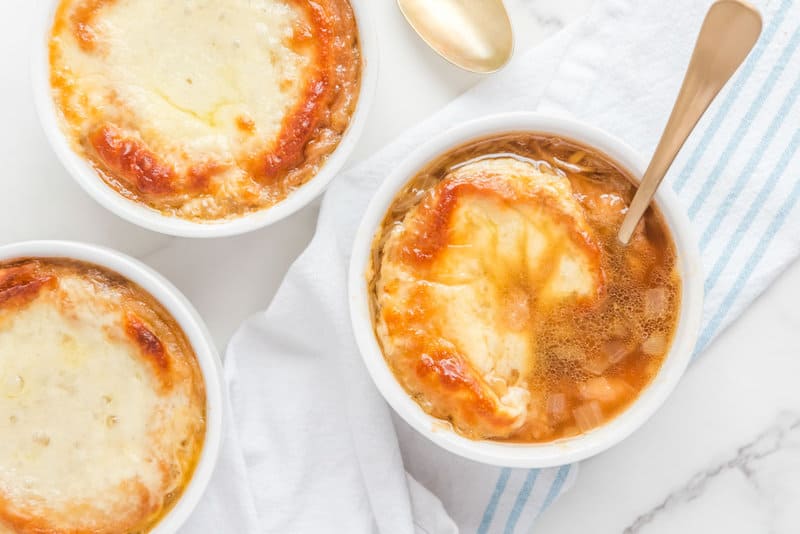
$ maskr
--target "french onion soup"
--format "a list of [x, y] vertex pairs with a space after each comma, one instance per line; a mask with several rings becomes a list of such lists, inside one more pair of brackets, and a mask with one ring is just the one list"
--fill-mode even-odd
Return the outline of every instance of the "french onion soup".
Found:
[[629, 173], [603, 153], [570, 140], [542, 134], [512, 133], [478, 140], [452, 150], [427, 165], [397, 194], [374, 240], [368, 279], [374, 330], [386, 360], [398, 381], [425, 411], [452, 424], [455, 431], [469, 438], [524, 442], [547, 442], [580, 434], [606, 423], [630, 405], [657, 374], [668, 352], [677, 327], [681, 290], [675, 246], [664, 218], [654, 206], [647, 211], [628, 247], [619, 244], [616, 235], [636, 188]]
[[60, 0], [49, 39], [50, 84], [61, 127], [76, 152], [94, 167], [106, 184], [125, 197], [151, 207], [165, 215], [200, 222], [228, 220], [274, 206], [315, 176], [343, 138], [356, 107], [360, 88], [362, 62], [357, 22], [348, 0]]
[[138, 534], [150, 531], [178, 500], [191, 479], [204, 444], [206, 428], [206, 388], [196, 356], [181, 328], [163, 306], [141, 287], [115, 273], [91, 264], [63, 259], [30, 258], [0, 263], [0, 476], [0, 532], [13, 534], [76, 533]]

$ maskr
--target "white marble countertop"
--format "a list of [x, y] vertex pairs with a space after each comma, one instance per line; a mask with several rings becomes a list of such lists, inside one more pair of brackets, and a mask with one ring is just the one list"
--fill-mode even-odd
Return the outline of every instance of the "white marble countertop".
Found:
[[[695, 364], [664, 408], [643, 428], [618, 447], [584, 463], [574, 489], [544, 514], [536, 529], [551, 533], [617, 533], [705, 532], [789, 534], [800, 530], [800, 367], [800, 313], [800, 264], [794, 266]], [[0, 4], [0, 110], [0, 184], [0, 243], [43, 238], [76, 239], [109, 245], [139, 257], [171, 279], [192, 300], [205, 319], [221, 349], [244, 318], [266, 306], [291, 262], [302, 250], [313, 233], [317, 210], [315, 204], [271, 228], [233, 239], [202, 241], [168, 238], [133, 227], [93, 203], [66, 174], [53, 155], [38, 124], [30, 93], [28, 49], [36, 11], [29, 0], [6, 0]], [[365, 135], [351, 161], [361, 161], [407, 127], [438, 109], [482, 78], [458, 71], [426, 49], [401, 20], [392, 0], [374, 2], [383, 63], [394, 67], [382, 69], [376, 102]], [[584, 12], [592, 0], [509, 0], [518, 26], [518, 46], [522, 48], [538, 42]]]

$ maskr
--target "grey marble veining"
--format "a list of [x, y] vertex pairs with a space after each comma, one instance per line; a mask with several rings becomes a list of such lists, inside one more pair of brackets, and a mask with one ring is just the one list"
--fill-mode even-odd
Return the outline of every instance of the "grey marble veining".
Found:
[[[800, 449], [800, 414], [796, 413], [782, 413], [775, 422], [751, 441], [738, 448], [734, 455], [694, 475], [681, 487], [671, 492], [661, 503], [639, 516], [628, 526], [624, 529], [624, 534], [639, 534], [647, 526], [675, 508], [697, 499], [704, 495], [712, 481], [729, 471], [738, 470], [759, 494], [764, 492], [764, 485], [759, 476], [766, 460], [787, 448]], [[794, 452], [800, 455], [800, 450]]]
[[506, 0], [506, 4], [515, 27], [517, 46], [517, 50], [525, 49], [542, 41], [578, 18], [581, 14], [586, 12], [591, 4], [597, 0]]

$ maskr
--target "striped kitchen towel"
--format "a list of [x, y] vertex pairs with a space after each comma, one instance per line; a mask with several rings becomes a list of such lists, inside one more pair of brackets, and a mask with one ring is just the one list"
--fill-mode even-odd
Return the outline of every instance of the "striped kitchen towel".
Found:
[[[545, 470], [515, 470], [486, 467], [446, 454], [392, 418], [361, 364], [348, 321], [346, 290], [347, 262], [355, 230], [370, 196], [392, 168], [417, 145], [455, 123], [490, 113], [538, 109], [569, 114], [613, 132], [646, 155], [653, 150], [676, 96], [709, 0], [598, 0], [586, 18], [536, 49], [518, 56], [507, 69], [484, 82], [368, 160], [340, 176], [325, 197], [314, 242], [292, 268], [270, 308], [245, 323], [231, 343], [226, 364], [233, 416], [222, 466], [211, 489], [186, 532], [205, 532], [226, 513], [242, 515], [261, 532], [436, 533], [456, 532], [502, 533], [531, 532], [537, 516], [568, 489], [578, 473], [575, 465]], [[667, 182], [684, 202], [700, 240], [707, 275], [705, 319], [698, 350], [708, 345], [800, 252], [800, 154], [800, 52], [800, 3], [789, 0], [755, 0], [765, 17], [764, 34], [752, 54], [706, 115], [674, 165]]]

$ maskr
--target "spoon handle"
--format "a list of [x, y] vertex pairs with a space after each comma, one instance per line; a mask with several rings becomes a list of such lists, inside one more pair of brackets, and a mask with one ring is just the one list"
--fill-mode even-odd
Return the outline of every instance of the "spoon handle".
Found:
[[628, 243], [639, 221], [647, 209], [657, 189], [686, 140], [712, 101], [747, 56], [760, 35], [762, 24], [760, 15], [752, 6], [740, 0], [720, 0], [712, 5], [705, 19], [678, 97], [667, 125], [619, 231], [618, 238], [624, 244]]

